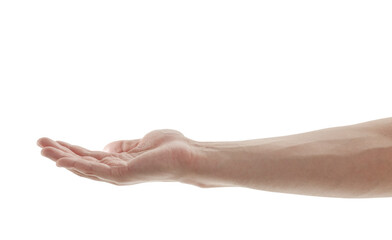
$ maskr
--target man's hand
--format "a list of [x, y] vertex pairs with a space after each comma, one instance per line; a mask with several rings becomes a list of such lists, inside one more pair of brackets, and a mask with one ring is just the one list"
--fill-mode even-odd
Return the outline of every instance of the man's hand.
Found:
[[40, 138], [37, 142], [38, 146], [42, 147], [41, 154], [55, 161], [57, 166], [65, 168], [80, 176], [95, 180], [108, 182], [117, 185], [128, 185], [152, 181], [176, 181], [180, 179], [184, 173], [188, 164], [192, 161], [193, 151], [190, 143], [192, 141], [176, 130], [163, 129], [150, 132], [141, 139], [115, 141], [105, 146], [104, 151], [91, 151], [81, 147], [60, 141], [55, 141], [48, 138]]

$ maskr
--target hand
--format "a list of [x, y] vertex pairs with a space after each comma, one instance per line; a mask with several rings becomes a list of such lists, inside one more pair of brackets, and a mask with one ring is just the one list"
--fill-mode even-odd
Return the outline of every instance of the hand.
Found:
[[91, 151], [81, 147], [60, 141], [55, 141], [48, 138], [40, 138], [37, 142], [38, 146], [42, 147], [42, 155], [55, 161], [58, 167], [63, 167], [80, 176], [95, 180], [108, 182], [117, 185], [128, 185], [151, 181], [177, 181], [183, 175], [187, 165], [191, 160], [193, 155], [193, 151], [191, 147], [191, 141], [178, 131], [166, 129], [151, 131], [141, 139], [115, 141], [105, 146], [104, 151]]

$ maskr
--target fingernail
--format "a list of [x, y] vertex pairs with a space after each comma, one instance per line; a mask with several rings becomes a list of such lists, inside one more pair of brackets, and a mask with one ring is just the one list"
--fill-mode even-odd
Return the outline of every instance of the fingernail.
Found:
[[39, 147], [42, 147], [42, 145], [40, 145], [40, 139], [38, 139], [36, 143]]

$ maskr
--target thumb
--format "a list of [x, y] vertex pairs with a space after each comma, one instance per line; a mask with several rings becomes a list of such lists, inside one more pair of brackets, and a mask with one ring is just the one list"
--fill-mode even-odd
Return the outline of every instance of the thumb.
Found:
[[120, 140], [112, 142], [108, 144], [104, 147], [103, 151], [111, 153], [117, 153], [126, 152], [131, 150], [139, 144], [140, 139], [136, 139], [138, 140]]

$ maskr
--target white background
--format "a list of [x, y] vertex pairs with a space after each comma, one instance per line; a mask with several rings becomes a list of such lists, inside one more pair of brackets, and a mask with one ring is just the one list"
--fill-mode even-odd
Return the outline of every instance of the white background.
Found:
[[166, 128], [179, 130], [187, 137], [200, 141], [232, 141], [286, 135], [330, 127], [353, 124], [392, 116], [392, 13], [391, 1], [301, 0], [246, 1], [188, 0], [92, 1], [36, 1], [0, 0], [0, 99], [1, 109], [0, 142], [2, 151], [0, 170], [0, 239], [288, 239], [391, 239], [392, 198], [368, 199], [337, 199], [268, 192], [242, 188], [220, 188], [203, 189], [187, 184], [156, 182], [120, 187], [79, 177], [40, 155], [40, 148], [35, 145], [38, 138], [44, 136], [98, 150], [113, 140], [140, 138], [152, 130]]

